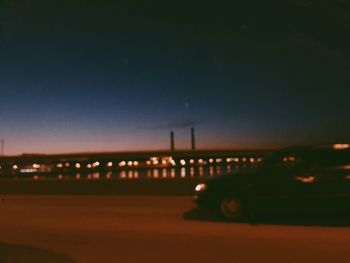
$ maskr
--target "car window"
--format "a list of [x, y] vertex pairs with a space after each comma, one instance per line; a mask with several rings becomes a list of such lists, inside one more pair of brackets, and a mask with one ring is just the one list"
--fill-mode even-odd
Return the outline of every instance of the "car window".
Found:
[[295, 152], [291, 152], [281, 151], [282, 152], [277, 152], [271, 155], [265, 159], [262, 165], [264, 167], [289, 167], [299, 165], [304, 162], [303, 161], [303, 160], [299, 154]]
[[350, 165], [350, 152], [347, 150], [323, 150], [309, 156], [309, 160], [312, 165], [320, 167], [330, 167], [345, 166]]
[[283, 151], [277, 152], [273, 154], [266, 158], [264, 162], [262, 163], [262, 167], [290, 167], [295, 166], [313, 168], [319, 168], [330, 167], [345, 166], [350, 167], [350, 150], [337, 150], [326, 148], [324, 149], [313, 149], [293, 151]]

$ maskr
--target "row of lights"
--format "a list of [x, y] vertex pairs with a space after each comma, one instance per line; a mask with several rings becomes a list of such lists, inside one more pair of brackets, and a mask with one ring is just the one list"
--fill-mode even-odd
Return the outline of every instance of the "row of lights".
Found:
[[[242, 159], [236, 158], [226, 158], [226, 163], [236, 162], [237, 163], [241, 161], [242, 162], [248, 162], [250, 163], [261, 162], [262, 159], [260, 158], [252, 158], [254, 157], [249, 158], [243, 157]], [[224, 162], [224, 159], [220, 158], [215, 158], [217, 159], [211, 158], [207, 161], [211, 164], [217, 163], [218, 164]], [[202, 159], [200, 159], [196, 161], [198, 162], [198, 164], [202, 165], [207, 163], [208, 162]], [[184, 166], [186, 165], [186, 161], [183, 159], [181, 159], [180, 162], [181, 165]], [[195, 164], [195, 160], [194, 159], [190, 159], [189, 162], [191, 164]]]
[[[147, 178], [152, 178], [156, 179], [161, 178], [174, 178], [178, 175], [182, 178], [190, 177], [194, 177], [197, 173], [194, 166], [189, 169], [185, 167], [181, 167], [178, 173], [176, 168], [168, 169], [164, 167], [160, 169], [149, 169], [146, 174]], [[94, 180], [105, 179], [110, 179], [115, 176], [111, 171], [104, 175], [99, 172], [92, 172], [87, 175], [83, 177], [79, 172], [75, 174], [74, 178], [77, 180], [84, 179], [90, 179]], [[118, 177], [122, 179], [135, 179], [140, 178], [140, 174], [138, 170], [131, 170], [127, 171], [123, 170], [119, 173]], [[222, 167], [218, 166], [214, 167], [215, 166], [210, 166], [209, 172], [209, 176], [219, 175], [223, 172]], [[71, 175], [58, 174], [57, 179], [61, 180], [68, 179], [72, 179]], [[198, 172], [198, 177], [205, 177], [204, 167], [200, 166]], [[32, 178], [35, 180], [45, 179], [45, 176], [35, 175]], [[231, 167], [227, 165], [227, 173], [231, 173]], [[28, 173], [35, 171], [27, 171]]]
[[[146, 165], [157, 165], [161, 164], [164, 165], [171, 164], [172, 166], [176, 166], [175, 160], [171, 157], [166, 157], [162, 158], [156, 157], [152, 157], [146, 161]], [[251, 163], [260, 162], [262, 158], [255, 158], [251, 157], [251, 158], [244, 157], [240, 159], [241, 158], [226, 158], [226, 163], [237, 162], [235, 163], [242, 162], [247, 162]], [[202, 159], [198, 159], [197, 162], [199, 165], [203, 165], [208, 163], [212, 164], [217, 163], [217, 164], [221, 163], [225, 160], [221, 158], [211, 158], [207, 161]], [[118, 164], [119, 167], [135, 167], [139, 166], [139, 161], [120, 161]], [[99, 167], [101, 164], [97, 160], [96, 162], [90, 163], [86, 165], [86, 168], [90, 169]], [[72, 164], [68, 163], [59, 163], [55, 166], [58, 168], [70, 167]], [[36, 163], [32, 164], [33, 169], [40, 169], [41, 165]], [[178, 162], [184, 167], [187, 163], [185, 159], [182, 159]], [[78, 169], [82, 168], [82, 164], [78, 163], [75, 163], [74, 167]], [[14, 164], [12, 167], [13, 171], [19, 169], [18, 165]], [[193, 166], [196, 162], [194, 159], [190, 159], [189, 162]], [[106, 167], [113, 167], [113, 162], [108, 162]]]

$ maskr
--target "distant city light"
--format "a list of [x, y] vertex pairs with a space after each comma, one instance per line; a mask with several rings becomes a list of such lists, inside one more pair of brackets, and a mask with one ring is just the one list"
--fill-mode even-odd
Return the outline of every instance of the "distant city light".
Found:
[[159, 163], [158, 158], [156, 157], [150, 157], [150, 159], [153, 165], [158, 165]]
[[286, 162], [292, 162], [296, 161], [295, 157], [293, 156], [287, 156], [283, 158], [283, 161]]
[[37, 172], [37, 169], [20, 169], [20, 173], [30, 173]]
[[[120, 162], [110, 159], [112, 161], [96, 161], [93, 159], [89, 161], [92, 163], [86, 163], [76, 162], [80, 159], [61, 159], [62, 163], [56, 163], [50, 164], [45, 162], [41, 163], [40, 159], [35, 162], [29, 163], [22, 163], [18, 161], [19, 165], [14, 164], [9, 167], [19, 171], [14, 172], [39, 174], [47, 172], [55, 171], [55, 167], [64, 169], [60, 170], [56, 170], [63, 174], [68, 171], [69, 167], [78, 169], [82, 168], [89, 169], [95, 168], [93, 170], [94, 173], [100, 166], [109, 167], [113, 167], [113, 165], [121, 167], [127, 167], [126, 173], [130, 171], [135, 172], [139, 167], [144, 168], [145, 165], [155, 165], [151, 168], [157, 169], [160, 168], [160, 176], [162, 176], [161, 169], [165, 168], [170, 170], [177, 166], [185, 168], [187, 169], [181, 173], [186, 173], [186, 176], [190, 176], [197, 173], [197, 168], [194, 170], [190, 170], [195, 166], [204, 168], [207, 165], [214, 168], [214, 171], [209, 170], [209, 175], [222, 173], [224, 171], [230, 174], [234, 169], [243, 168], [249, 168], [249, 166], [262, 161], [261, 157], [254, 156], [252, 157], [247, 154], [245, 157], [241, 156], [237, 157], [230, 155], [219, 157], [211, 154], [212, 158], [203, 158], [198, 159], [193, 156], [187, 156], [182, 159], [178, 159], [174, 160], [172, 156], [163, 155], [151, 157], [149, 159], [139, 160], [125, 160]], [[346, 149], [350, 147], [350, 144], [335, 144], [330, 146], [337, 150]], [[290, 162], [295, 161], [295, 157], [287, 155], [282, 159], [286, 162]], [[350, 170], [349, 165], [341, 167]], [[219, 163], [224, 163], [227, 167], [225, 168]], [[91, 173], [90, 179], [93, 179], [93, 174]], [[108, 173], [112, 170], [106, 168]], [[0, 169], [4, 169], [4, 166], [0, 167]], [[134, 173], [131, 178], [135, 178]], [[171, 176], [168, 173], [166, 177]], [[202, 169], [202, 174], [204, 173]]]
[[315, 176], [311, 176], [305, 177], [301, 176], [303, 177], [295, 177], [296, 180], [304, 183], [313, 183], [315, 180], [316, 179]]
[[350, 148], [350, 144], [334, 144], [333, 147], [334, 149], [339, 150]]

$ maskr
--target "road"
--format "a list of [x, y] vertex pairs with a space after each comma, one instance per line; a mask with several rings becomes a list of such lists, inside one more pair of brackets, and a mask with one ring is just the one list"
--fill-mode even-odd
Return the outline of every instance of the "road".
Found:
[[20, 196], [6, 195], [0, 203], [0, 262], [132, 262], [279, 262], [338, 262], [349, 262], [350, 254], [350, 226], [312, 226], [287, 224], [257, 223], [237, 223], [221, 222], [207, 214], [195, 210], [191, 198], [187, 196], [35, 196]]

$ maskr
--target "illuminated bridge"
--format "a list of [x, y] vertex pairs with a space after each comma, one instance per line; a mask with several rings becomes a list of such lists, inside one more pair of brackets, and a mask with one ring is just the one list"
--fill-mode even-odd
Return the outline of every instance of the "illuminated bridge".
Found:
[[48, 155], [26, 154], [18, 156], [8, 156], [0, 157], [0, 174], [2, 177], [18, 175], [45, 174], [67, 174], [116, 171], [125, 170], [135, 170], [165, 168], [180, 168], [197, 167], [220, 166], [234, 165], [239, 166], [254, 166], [260, 162], [271, 150], [198, 150], [194, 151], [155, 151], [133, 152], [84, 153]]

